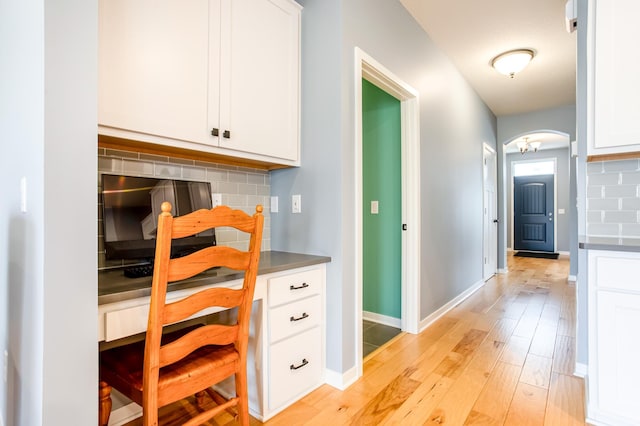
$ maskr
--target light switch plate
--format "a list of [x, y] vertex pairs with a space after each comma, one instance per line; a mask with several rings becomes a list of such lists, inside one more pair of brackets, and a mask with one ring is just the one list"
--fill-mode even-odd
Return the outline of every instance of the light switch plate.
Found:
[[222, 205], [222, 194], [218, 193], [213, 193], [212, 196], [212, 202], [213, 206], [211, 207], [216, 207]]
[[375, 201], [371, 201], [370, 213], [373, 214], [378, 214], [379, 212], [379, 203], [376, 199]]
[[292, 213], [301, 213], [301, 195], [292, 195]]
[[278, 211], [278, 196], [271, 196], [270, 201], [270, 209], [271, 213], [277, 213]]

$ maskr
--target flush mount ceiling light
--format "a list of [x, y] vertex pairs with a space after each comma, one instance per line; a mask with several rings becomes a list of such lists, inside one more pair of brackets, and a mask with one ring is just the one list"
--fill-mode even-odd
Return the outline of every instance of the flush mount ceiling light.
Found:
[[536, 153], [542, 143], [538, 141], [534, 141], [528, 142], [529, 137], [524, 137], [523, 140], [517, 142], [517, 145], [522, 155], [531, 150]]
[[513, 78], [515, 74], [523, 70], [534, 57], [534, 51], [530, 49], [517, 49], [519, 50], [514, 50], [503, 53], [495, 57], [491, 62], [492, 67], [500, 73]]

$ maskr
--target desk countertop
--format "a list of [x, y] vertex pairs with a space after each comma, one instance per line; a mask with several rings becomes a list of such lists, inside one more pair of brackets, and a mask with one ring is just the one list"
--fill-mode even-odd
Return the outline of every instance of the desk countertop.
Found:
[[[151, 288], [151, 277], [129, 278], [125, 277], [122, 269], [98, 271], [98, 305], [112, 303], [135, 298], [149, 296]], [[331, 262], [331, 257], [273, 251], [261, 252], [258, 275], [260, 275]], [[191, 279], [169, 284], [168, 292], [206, 284], [213, 284], [243, 278], [243, 273], [225, 268], [220, 268], [207, 271]]]

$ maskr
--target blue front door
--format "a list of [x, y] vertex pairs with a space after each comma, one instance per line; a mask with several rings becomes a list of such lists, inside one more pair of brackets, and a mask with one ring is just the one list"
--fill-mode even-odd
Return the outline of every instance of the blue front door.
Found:
[[514, 178], [514, 250], [520, 250], [550, 252], [554, 252], [554, 175], [523, 176]]

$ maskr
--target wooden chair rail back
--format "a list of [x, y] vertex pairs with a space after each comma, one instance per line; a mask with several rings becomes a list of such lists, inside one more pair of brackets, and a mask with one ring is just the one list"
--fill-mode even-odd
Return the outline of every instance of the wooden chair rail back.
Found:
[[[208, 210], [200, 210], [181, 217], [172, 217], [170, 204], [166, 202], [161, 206], [156, 237], [156, 250], [147, 329], [143, 356], [130, 355], [126, 352], [129, 348], [114, 348], [120, 352], [104, 356], [103, 361], [110, 365], [118, 364], [120, 359], [141, 360], [141, 384], [138, 373], [133, 373], [127, 378], [103, 369], [101, 360], [101, 374], [131, 391], [130, 397], [143, 405], [143, 422], [145, 426], [157, 425], [157, 411], [160, 406], [206, 391], [219, 404], [215, 409], [199, 414], [186, 424], [198, 424], [235, 405], [238, 409], [238, 417], [242, 425], [249, 425], [246, 365], [250, 318], [257, 274], [264, 219], [261, 206], [256, 206], [256, 213], [251, 216], [242, 211], [221, 206]], [[242, 288], [215, 287], [202, 290], [178, 301], [166, 303], [167, 283], [189, 278], [216, 266], [245, 271]], [[212, 228], [228, 227], [250, 234], [247, 251], [228, 247], [212, 246], [180, 258], [171, 259], [171, 240], [197, 234]], [[235, 324], [211, 324], [184, 330], [178, 334], [163, 337], [164, 326], [182, 321], [209, 307], [238, 308]], [[209, 387], [234, 374], [236, 385], [236, 396], [227, 401]], [[107, 405], [109, 383], [102, 381], [100, 422], [108, 421], [108, 415], [103, 412]], [[121, 383], [130, 380], [137, 383]]]

